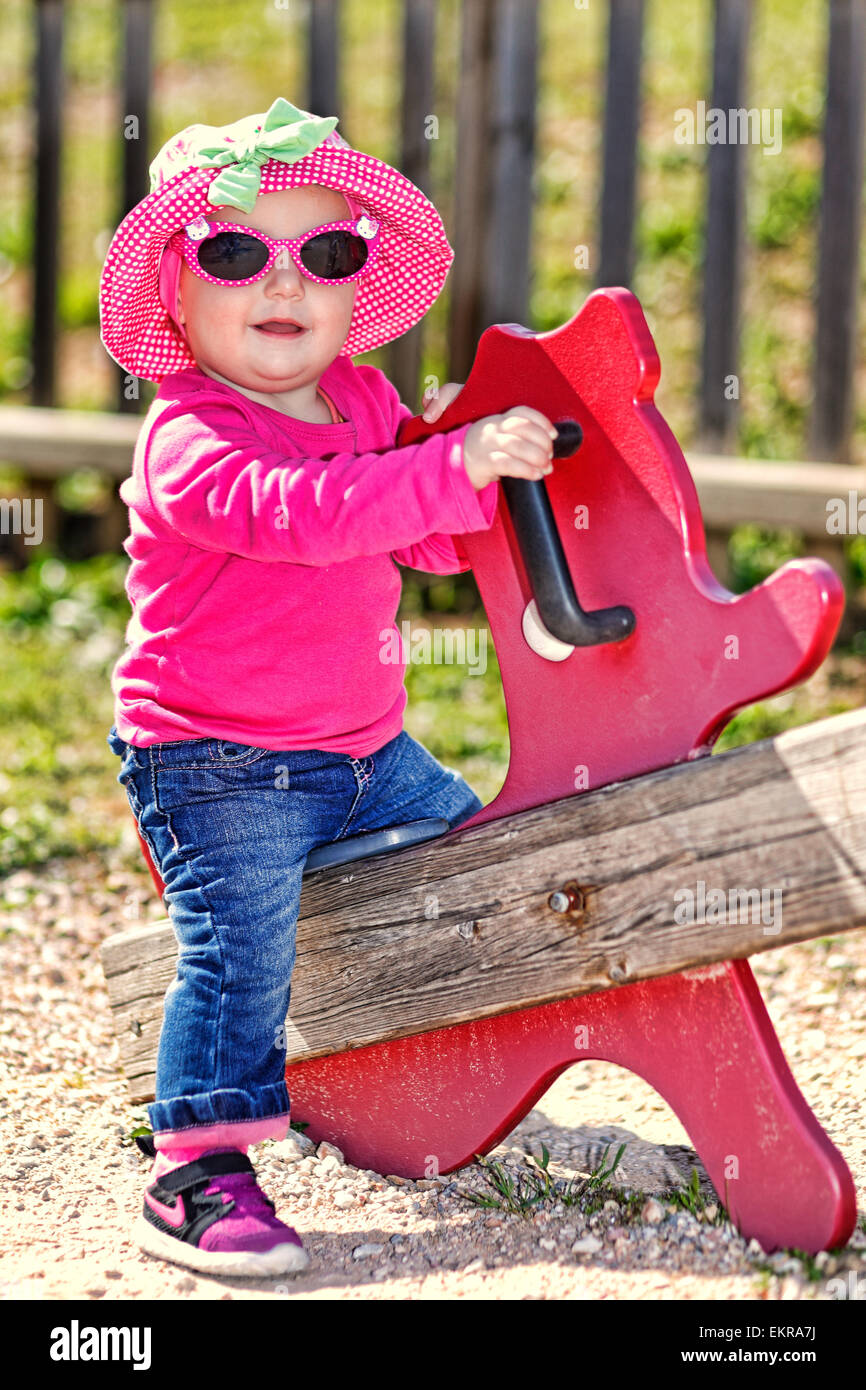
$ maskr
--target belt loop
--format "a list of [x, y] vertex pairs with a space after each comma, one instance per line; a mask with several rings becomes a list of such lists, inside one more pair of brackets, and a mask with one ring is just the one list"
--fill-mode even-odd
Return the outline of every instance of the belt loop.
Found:
[[367, 757], [362, 759], [358, 759], [350, 756], [350, 759], [357, 784], [362, 790], [368, 784], [374, 770], [374, 764], [372, 756]]

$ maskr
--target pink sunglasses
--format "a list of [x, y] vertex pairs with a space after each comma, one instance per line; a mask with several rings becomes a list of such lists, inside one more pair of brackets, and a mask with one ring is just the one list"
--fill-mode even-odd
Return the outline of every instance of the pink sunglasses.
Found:
[[208, 221], [203, 215], [172, 236], [170, 245], [179, 250], [190, 269], [202, 279], [219, 285], [246, 285], [261, 279], [274, 264], [285, 269], [288, 255], [302, 274], [315, 282], [333, 284], [348, 283], [368, 273], [375, 262], [380, 239], [380, 224], [367, 216], [324, 224], [294, 238], [277, 240], [243, 225]]

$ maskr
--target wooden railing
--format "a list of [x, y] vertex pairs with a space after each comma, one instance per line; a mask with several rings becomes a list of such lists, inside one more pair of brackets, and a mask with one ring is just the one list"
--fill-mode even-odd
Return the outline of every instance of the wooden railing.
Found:
[[[828, 503], [839, 498], [848, 512], [851, 493], [866, 499], [866, 469], [823, 463], [787, 463], [687, 452], [687, 457], [702, 507], [710, 564], [720, 582], [732, 582], [727, 543], [732, 529], [747, 521], [762, 527], [790, 529], [803, 535], [809, 553], [826, 559], [846, 581], [849, 577], [843, 546], [848, 534], [828, 533]], [[117, 486], [129, 475], [140, 419], [121, 414], [9, 406], [0, 411], [0, 458], [14, 458], [28, 477], [28, 495], [41, 498], [43, 539], [56, 542], [62, 528], [63, 513], [52, 492], [55, 481], [81, 468], [97, 469], [114, 483], [101, 511], [89, 519], [88, 548], [92, 553], [118, 549], [128, 533], [126, 508], [117, 496]], [[5, 552], [14, 564], [26, 563], [28, 547], [22, 535], [0, 535], [0, 556]]]

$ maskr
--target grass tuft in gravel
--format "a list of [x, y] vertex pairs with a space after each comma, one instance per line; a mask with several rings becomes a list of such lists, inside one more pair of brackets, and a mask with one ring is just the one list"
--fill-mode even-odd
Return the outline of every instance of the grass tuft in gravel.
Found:
[[548, 1169], [550, 1153], [543, 1143], [541, 1162], [528, 1155], [529, 1169], [512, 1176], [505, 1165], [479, 1154], [474, 1155], [482, 1168], [484, 1177], [490, 1189], [489, 1194], [459, 1188], [457, 1194], [476, 1205], [530, 1217], [547, 1202], [552, 1206], [560, 1203], [567, 1207], [576, 1206], [583, 1214], [588, 1215], [599, 1209], [614, 1191], [608, 1181], [619, 1163], [626, 1146], [621, 1143], [611, 1167], [606, 1166], [610, 1145], [606, 1147], [600, 1163], [594, 1171], [578, 1180], [574, 1178], [567, 1181], [552, 1179]]

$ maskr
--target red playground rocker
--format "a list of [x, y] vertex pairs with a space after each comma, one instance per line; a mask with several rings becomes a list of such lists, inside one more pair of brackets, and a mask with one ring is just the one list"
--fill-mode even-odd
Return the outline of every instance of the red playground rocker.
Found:
[[[521, 403], [537, 407], [559, 426], [555, 469], [546, 483], [504, 478], [494, 527], [458, 538], [478, 582], [501, 669], [511, 741], [508, 775], [496, 799], [454, 832], [436, 821], [356, 837], [308, 857], [287, 1041], [287, 1081], [293, 1113], [314, 1140], [333, 1140], [352, 1164], [411, 1177], [453, 1171], [502, 1141], [564, 1069], [585, 1057], [605, 1059], [644, 1076], [679, 1116], [734, 1223], [768, 1249], [790, 1246], [812, 1251], [846, 1243], [857, 1217], [852, 1175], [796, 1088], [746, 958], [754, 950], [863, 925], [863, 787], [847, 785], [844, 812], [793, 794], [801, 764], [819, 765], [831, 725], [839, 730], [829, 758], [862, 729], [857, 714], [712, 759], [705, 756], [736, 709], [805, 680], [827, 656], [842, 615], [844, 592], [835, 573], [819, 559], [793, 560], [749, 593], [734, 597], [710, 573], [696, 492], [680, 448], [653, 403], [659, 360], [638, 301], [623, 288], [596, 291], [568, 324], [547, 334], [502, 324], [484, 332], [467, 384], [435, 426], [413, 418], [400, 436], [401, 445]], [[104, 961], [133, 1097], [151, 1097], [161, 998], [173, 974], [173, 934], [159, 923], [105, 943]], [[760, 925], [678, 923], [674, 889], [728, 873], [739, 882], [746, 862], [759, 882], [786, 882], [786, 927], [770, 938]], [[847, 865], [843, 907], [824, 882], [824, 908], [809, 903], [817, 856]], [[615, 857], [638, 846], [637, 871]]]

